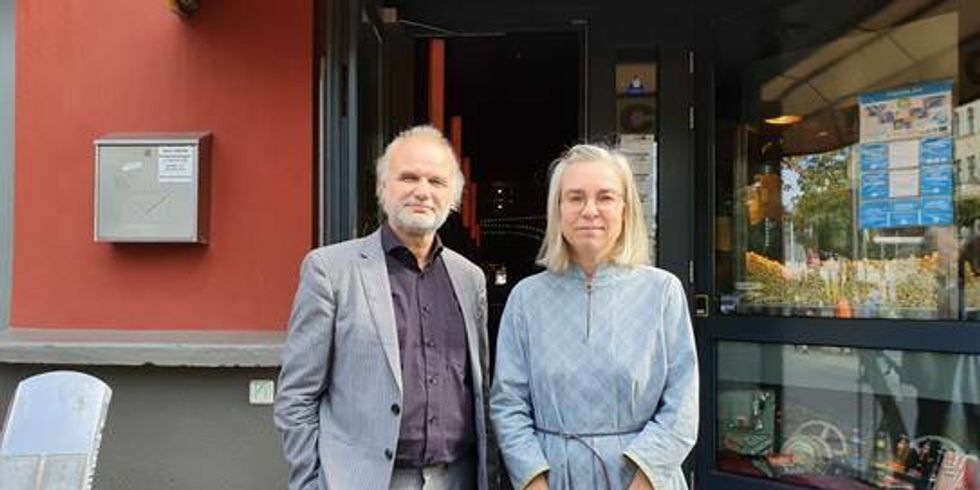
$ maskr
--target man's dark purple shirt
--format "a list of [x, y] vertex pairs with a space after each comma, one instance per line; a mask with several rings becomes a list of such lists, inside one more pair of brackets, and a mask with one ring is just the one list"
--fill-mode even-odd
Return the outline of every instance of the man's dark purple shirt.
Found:
[[475, 441], [473, 422], [473, 401], [467, 359], [465, 322], [441, 254], [443, 247], [437, 235], [424, 270], [420, 269], [414, 256], [387, 224], [382, 227], [382, 243], [385, 253], [399, 342], [403, 383], [402, 417], [395, 466], [415, 468], [454, 461], [470, 451]]

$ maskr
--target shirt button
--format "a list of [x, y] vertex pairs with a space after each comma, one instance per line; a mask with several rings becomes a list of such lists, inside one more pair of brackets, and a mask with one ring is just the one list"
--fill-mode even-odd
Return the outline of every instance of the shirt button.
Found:
[[435, 343], [434, 341], [430, 339], [425, 341], [425, 345], [428, 347], [435, 347]]
[[433, 416], [429, 418], [429, 423], [431, 424], [435, 424], [437, 417]]
[[435, 376], [430, 376], [428, 379], [428, 383], [431, 384], [435, 384], [436, 380]]
[[391, 449], [385, 449], [384, 451], [384, 455], [387, 460], [392, 460], [393, 458], [393, 453]]
[[390, 408], [392, 413], [397, 416], [398, 415], [400, 414], [400, 406], [396, 403], [397, 404], [392, 404]]
[[424, 313], [429, 313], [430, 311], [430, 306], [428, 305], [423, 305], [422, 309]]

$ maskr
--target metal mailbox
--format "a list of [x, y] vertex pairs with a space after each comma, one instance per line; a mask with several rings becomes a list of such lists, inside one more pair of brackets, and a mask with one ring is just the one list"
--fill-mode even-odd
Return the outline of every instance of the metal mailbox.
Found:
[[107, 134], [95, 140], [95, 238], [96, 242], [206, 243], [208, 234], [210, 182], [210, 133], [205, 132], [189, 133], [119, 133]]

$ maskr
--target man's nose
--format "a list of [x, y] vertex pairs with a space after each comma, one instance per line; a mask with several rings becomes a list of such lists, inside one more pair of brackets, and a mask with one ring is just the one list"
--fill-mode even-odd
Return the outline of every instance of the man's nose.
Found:
[[432, 188], [431, 184], [424, 180], [420, 180], [414, 187], [412, 191], [412, 196], [417, 199], [421, 200], [425, 200], [429, 199]]

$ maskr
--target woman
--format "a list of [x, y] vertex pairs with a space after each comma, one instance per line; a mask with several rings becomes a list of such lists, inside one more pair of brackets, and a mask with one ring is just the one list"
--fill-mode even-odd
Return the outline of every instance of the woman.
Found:
[[680, 281], [668, 272], [649, 266], [649, 246], [641, 205], [628, 163], [620, 154], [592, 145], [576, 145], [555, 163], [549, 185], [546, 235], [537, 261], [548, 270], [521, 281], [510, 295], [501, 321], [490, 407], [491, 417], [511, 480], [516, 489], [686, 489], [680, 466], [696, 441], [698, 418], [698, 384], [696, 352], [684, 292]]

